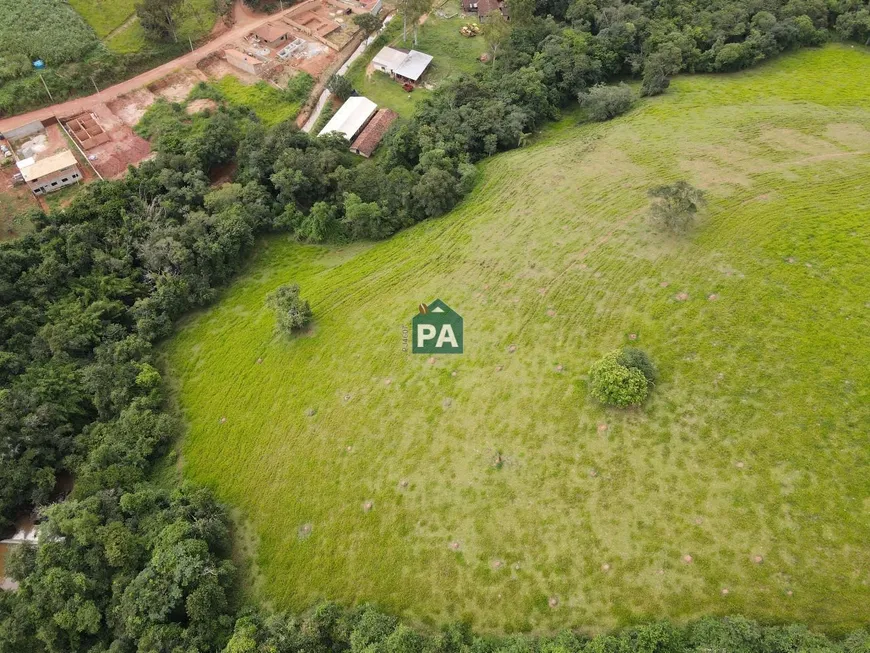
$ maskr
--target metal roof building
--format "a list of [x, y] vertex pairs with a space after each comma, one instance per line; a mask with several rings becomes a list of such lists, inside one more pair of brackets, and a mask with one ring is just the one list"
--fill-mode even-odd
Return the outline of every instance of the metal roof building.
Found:
[[401, 66], [409, 55], [408, 51], [388, 46], [384, 46], [377, 54], [372, 61], [373, 66], [377, 69], [381, 70], [389, 74], [393, 74], [396, 69]]
[[400, 77], [407, 81], [417, 82], [433, 60], [433, 56], [414, 50], [406, 50], [385, 46], [378, 53], [372, 61], [373, 67], [394, 77]]
[[377, 105], [366, 97], [358, 96], [348, 99], [328, 122], [319, 135], [323, 135], [333, 132], [341, 133], [346, 138], [351, 141], [355, 138], [370, 119], [377, 109]]
[[415, 82], [419, 79], [432, 61], [432, 56], [412, 49], [400, 66], [395, 69], [396, 75]]

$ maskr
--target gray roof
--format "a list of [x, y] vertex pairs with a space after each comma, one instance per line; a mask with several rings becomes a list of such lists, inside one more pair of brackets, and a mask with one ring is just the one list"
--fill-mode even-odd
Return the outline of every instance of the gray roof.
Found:
[[407, 58], [395, 70], [395, 74], [414, 81], [418, 80], [425, 70], [433, 60], [432, 56], [412, 49], [408, 54]]

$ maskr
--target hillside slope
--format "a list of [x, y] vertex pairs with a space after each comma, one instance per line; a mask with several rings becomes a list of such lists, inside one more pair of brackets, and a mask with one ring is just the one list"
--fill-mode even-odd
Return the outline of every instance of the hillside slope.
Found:
[[[530, 146], [485, 162], [479, 187], [456, 211], [378, 244], [330, 250], [276, 239], [264, 242], [250, 269], [212, 309], [190, 318], [165, 351], [189, 430], [182, 446], [185, 476], [209, 485], [244, 514], [259, 568], [257, 586], [279, 607], [299, 609], [320, 598], [371, 602], [426, 623], [469, 617], [481, 630], [550, 629], [571, 625], [597, 630], [643, 618], [740, 612], [764, 619], [797, 619], [833, 631], [863, 623], [870, 598], [870, 446], [870, 371], [870, 294], [870, 88], [862, 80], [870, 55], [854, 47], [805, 51], [741, 75], [679, 78], [668, 92], [609, 124], [578, 126], [566, 119]], [[662, 380], [642, 410], [617, 411], [600, 408], [587, 394], [584, 376], [591, 363], [611, 348], [632, 342], [648, 351], [660, 367]], [[465, 318], [465, 354], [430, 360], [403, 352], [403, 332], [420, 302], [442, 298]], [[709, 208], [696, 230], [683, 240], [654, 233], [644, 220], [648, 188], [680, 177], [708, 190]], [[311, 333], [292, 340], [277, 336], [265, 295], [287, 281], [299, 282], [317, 317]]]

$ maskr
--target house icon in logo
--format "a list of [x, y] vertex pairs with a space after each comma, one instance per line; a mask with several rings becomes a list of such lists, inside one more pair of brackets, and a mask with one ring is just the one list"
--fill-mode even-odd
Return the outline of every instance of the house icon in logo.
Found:
[[427, 354], [461, 354], [463, 350], [463, 318], [440, 299], [436, 299], [428, 305], [421, 304], [419, 314], [412, 319], [412, 353]]

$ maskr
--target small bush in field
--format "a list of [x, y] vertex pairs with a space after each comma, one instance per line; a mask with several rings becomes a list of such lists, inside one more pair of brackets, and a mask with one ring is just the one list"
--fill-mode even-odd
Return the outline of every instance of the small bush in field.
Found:
[[614, 349], [592, 365], [589, 374], [589, 386], [592, 396], [607, 405], [619, 407], [638, 405], [645, 400], [656, 377], [655, 367], [644, 352], [634, 348]]

